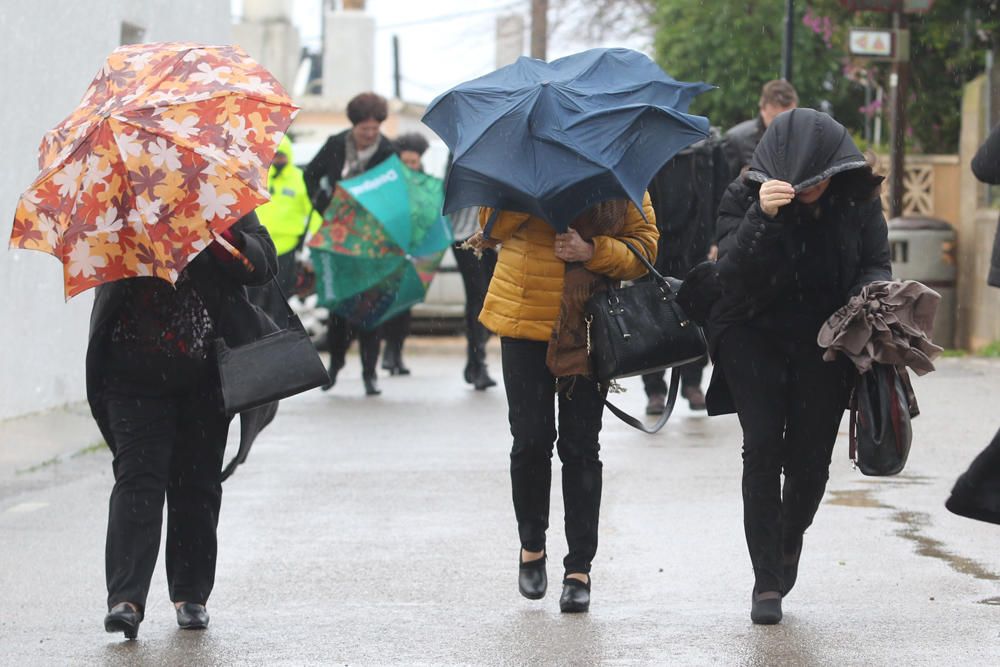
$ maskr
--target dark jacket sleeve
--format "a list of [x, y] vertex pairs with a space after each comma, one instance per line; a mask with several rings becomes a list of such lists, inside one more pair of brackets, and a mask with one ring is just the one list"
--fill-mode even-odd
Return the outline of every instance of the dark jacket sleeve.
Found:
[[1000, 184], [1000, 123], [991, 132], [974, 157], [971, 165], [972, 171], [976, 178], [982, 182], [990, 184]]
[[[329, 204], [332, 194], [331, 192], [321, 193], [320, 182], [324, 176], [329, 176], [332, 168], [337, 162], [343, 163], [343, 149], [339, 148], [339, 134], [329, 138], [303, 171], [303, 177], [310, 200], [315, 203], [316, 210], [321, 212], [325, 210]], [[331, 179], [330, 187], [332, 188], [337, 179]]]
[[265, 228], [259, 222], [255, 212], [250, 212], [230, 228], [236, 240], [235, 244], [254, 267], [253, 271], [248, 270], [241, 261], [226, 261], [221, 264], [229, 275], [241, 284], [259, 286], [266, 284], [277, 271], [277, 258], [274, 244]]
[[888, 238], [887, 224], [882, 209], [881, 202], [877, 200], [864, 205], [859, 211], [861, 218], [861, 242], [859, 268], [859, 275], [850, 291], [849, 296], [857, 295], [865, 285], [875, 281], [892, 281], [891, 253]]
[[756, 194], [750, 188], [738, 181], [731, 184], [727, 189], [720, 205], [717, 223], [717, 240], [719, 248], [719, 259], [718, 266], [720, 279], [724, 285], [728, 283], [749, 285], [768, 280], [772, 274], [772, 268], [786, 256], [783, 239], [786, 234], [786, 226], [765, 215], [760, 209]]

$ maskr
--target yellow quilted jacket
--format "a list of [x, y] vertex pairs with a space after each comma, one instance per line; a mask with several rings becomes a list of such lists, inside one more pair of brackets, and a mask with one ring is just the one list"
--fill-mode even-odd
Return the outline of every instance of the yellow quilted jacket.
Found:
[[[498, 336], [540, 341], [549, 341], [559, 311], [562, 297], [565, 263], [555, 256], [554, 244], [556, 231], [542, 219], [523, 213], [502, 211], [491, 230], [490, 237], [502, 243], [495, 272], [479, 320]], [[646, 221], [633, 204], [629, 204], [624, 228], [620, 237], [598, 236], [593, 239], [595, 250], [593, 257], [585, 266], [591, 271], [608, 276], [614, 280], [632, 280], [644, 275], [648, 270], [618, 239], [626, 239], [652, 263], [656, 260], [658, 233], [650, 198], [647, 192], [642, 203]], [[480, 212], [480, 225], [484, 227], [493, 210], [484, 208]]]

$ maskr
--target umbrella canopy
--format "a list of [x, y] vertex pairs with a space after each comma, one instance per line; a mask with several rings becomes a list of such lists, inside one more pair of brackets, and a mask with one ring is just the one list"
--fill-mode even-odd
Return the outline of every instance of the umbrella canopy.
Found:
[[39, 152], [40, 174], [19, 199], [9, 246], [43, 251], [58, 257], [63, 263], [66, 299], [98, 284], [136, 276], [155, 276], [174, 283], [188, 262], [229, 226], [267, 200], [267, 171], [278, 143], [297, 111], [284, 89], [239, 47], [173, 43], [127, 45], [112, 52], [76, 110], [43, 138]]
[[340, 181], [325, 215], [325, 221], [309, 244], [317, 274], [318, 302], [366, 330], [373, 328], [423, 300], [445, 251], [453, 241], [451, 228], [442, 215], [443, 185], [439, 179], [407, 168], [394, 156], [355, 178]]
[[703, 83], [682, 83], [671, 78], [644, 54], [626, 49], [593, 49], [548, 63], [525, 57], [488, 75], [456, 86], [433, 101], [422, 120], [453, 150], [454, 161], [446, 182], [445, 214], [475, 205], [524, 212], [543, 218], [561, 232], [585, 209], [605, 200], [627, 198], [641, 210], [644, 192], [655, 174], [677, 151], [708, 136], [708, 119], [686, 113], [693, 97], [714, 87]]

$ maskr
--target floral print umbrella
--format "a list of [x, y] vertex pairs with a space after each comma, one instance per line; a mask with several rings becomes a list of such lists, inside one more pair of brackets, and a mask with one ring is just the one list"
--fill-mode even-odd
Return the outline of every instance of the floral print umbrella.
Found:
[[48, 252], [63, 261], [66, 299], [102, 283], [138, 276], [155, 276], [174, 283], [185, 266], [222, 231], [270, 198], [266, 187], [267, 171], [276, 148], [297, 110], [280, 84], [239, 47], [172, 42], [123, 46], [111, 54], [74, 112], [44, 137], [39, 150], [40, 174], [19, 199], [9, 246]]
[[325, 221], [309, 243], [317, 275], [318, 302], [363, 329], [372, 329], [423, 300], [447, 248], [453, 241], [452, 230], [441, 214], [444, 193], [442, 180], [407, 168], [394, 156], [355, 178], [340, 181], [324, 217]]

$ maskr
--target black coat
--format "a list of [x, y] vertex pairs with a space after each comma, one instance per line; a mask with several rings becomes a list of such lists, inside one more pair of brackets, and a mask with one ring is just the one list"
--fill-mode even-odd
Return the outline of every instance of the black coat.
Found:
[[[996, 125], [990, 134], [974, 156], [971, 167], [976, 178], [985, 183], [992, 184], [1000, 184], [1000, 125]], [[990, 269], [987, 280], [989, 285], [1000, 288], [1000, 223], [995, 236]]]
[[739, 123], [728, 130], [723, 136], [723, 145], [730, 174], [730, 180], [737, 178], [745, 167], [749, 165], [754, 152], [766, 129], [759, 114], [756, 118]]
[[679, 153], [660, 169], [648, 187], [660, 234], [655, 268], [663, 274], [682, 278], [693, 265], [705, 260], [715, 237], [715, 220], [718, 207], [729, 180], [729, 172], [720, 137], [716, 134]]
[[[217, 260], [207, 251], [200, 253], [185, 269], [210, 313], [216, 314], [216, 331], [230, 347], [246, 344], [276, 329], [274, 323], [248, 300], [245, 285], [258, 286], [266, 284], [277, 269], [276, 250], [266, 230], [259, 222], [255, 213], [249, 213], [230, 228], [241, 251], [256, 269], [251, 273], [238, 261], [224, 263]], [[106, 347], [110, 331], [125, 293], [122, 287], [124, 280], [97, 286], [92, 311], [86, 365], [87, 396], [92, 413], [109, 447], [114, 451], [115, 443], [109, 427], [103, 396]], [[240, 451], [244, 456], [254, 438], [275, 415], [277, 403], [241, 413], [241, 434]]]
[[[731, 325], [752, 321], [768, 312], [795, 284], [795, 248], [791, 246], [796, 215], [795, 202], [783, 208], [775, 220], [762, 213], [758, 202], [759, 182], [774, 177], [795, 184], [814, 183], [817, 176], [835, 177], [820, 203], [821, 217], [815, 224], [835, 226], [835, 247], [828, 249], [838, 268], [837, 292], [829, 301], [843, 305], [866, 284], [879, 280], [891, 280], [891, 266], [886, 224], [879, 201], [872, 189], [881, 179], [872, 176], [861, 155], [842, 126], [826, 115], [806, 108], [780, 115], [762, 139], [746, 177], [731, 184], [721, 202], [717, 224], [719, 258], [716, 268], [721, 293], [712, 306], [707, 329], [711, 353], [716, 356], [719, 339]], [[716, 365], [707, 398], [709, 414], [723, 414], [735, 411], [721, 369]]]
[[[332, 191], [341, 177], [346, 157], [346, 141], [351, 130], [346, 130], [330, 137], [314, 157], [304, 171], [303, 176], [308, 194], [317, 211], [324, 212], [332, 199]], [[368, 163], [369, 168], [376, 166], [393, 155], [395, 151], [393, 143], [380, 133], [378, 148]], [[329, 184], [329, 190], [323, 191], [321, 184], [322, 177], [327, 177]]]

